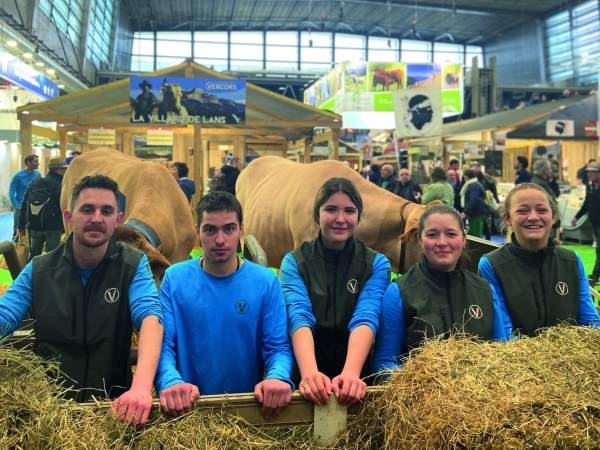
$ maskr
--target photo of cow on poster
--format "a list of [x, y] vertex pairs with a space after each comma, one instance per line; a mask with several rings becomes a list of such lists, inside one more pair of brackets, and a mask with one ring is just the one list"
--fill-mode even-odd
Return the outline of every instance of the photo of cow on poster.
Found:
[[246, 81], [234, 80], [157, 77], [145, 77], [131, 76], [130, 81], [130, 87], [131, 123], [183, 125], [194, 124], [200, 125], [213, 124], [245, 124], [246, 90]]

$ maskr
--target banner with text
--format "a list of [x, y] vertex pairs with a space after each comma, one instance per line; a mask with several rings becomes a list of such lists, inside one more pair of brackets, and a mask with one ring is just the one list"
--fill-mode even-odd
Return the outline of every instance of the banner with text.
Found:
[[88, 144], [99, 145], [115, 145], [115, 127], [110, 127], [90, 126], [88, 129]]
[[147, 146], [173, 146], [173, 128], [161, 127], [147, 127]]
[[157, 77], [147, 77], [131, 76], [130, 81], [130, 102], [132, 106], [130, 122], [135, 123], [185, 125], [245, 124], [246, 100], [246, 82], [238, 80], [183, 78]]

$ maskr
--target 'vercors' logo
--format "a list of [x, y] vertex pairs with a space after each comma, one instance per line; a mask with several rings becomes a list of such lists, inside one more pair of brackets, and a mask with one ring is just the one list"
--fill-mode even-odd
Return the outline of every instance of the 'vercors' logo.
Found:
[[248, 302], [244, 300], [240, 300], [235, 304], [235, 308], [238, 313], [241, 314], [246, 314], [249, 308], [249, 306]]
[[558, 293], [563, 296], [568, 294], [568, 288], [567, 284], [563, 282], [559, 282], [558, 284], [557, 282], [556, 289], [557, 293]]
[[119, 298], [119, 292], [117, 288], [110, 288], [105, 292], [104, 296], [105, 300], [109, 303], [115, 303]]
[[477, 319], [481, 319], [483, 315], [483, 312], [480, 306], [478, 305], [471, 305], [469, 308], [469, 313], [472, 318]]
[[356, 279], [352, 279], [348, 281], [347, 286], [348, 290], [352, 293], [357, 293], [358, 287], [358, 283]]

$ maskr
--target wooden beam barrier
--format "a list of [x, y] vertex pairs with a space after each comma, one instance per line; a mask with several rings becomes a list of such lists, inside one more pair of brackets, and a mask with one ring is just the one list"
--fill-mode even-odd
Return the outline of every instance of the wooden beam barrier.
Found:
[[[283, 409], [279, 417], [268, 420], [261, 415], [261, 406], [255, 399], [253, 394], [201, 395], [194, 405], [194, 409], [217, 409], [222, 410], [227, 414], [238, 416], [242, 418], [251, 425], [259, 427], [290, 427], [312, 425], [315, 437], [319, 442], [328, 443], [341, 431], [346, 427], [348, 415], [353, 416], [358, 415], [362, 409], [362, 403], [357, 403], [348, 409], [339, 405], [334, 394], [331, 394], [329, 405], [319, 406], [303, 398], [299, 392], [295, 391], [292, 395], [292, 399], [289, 405]], [[86, 407], [93, 407], [100, 406], [107, 409], [112, 408], [112, 401], [81, 403], [77, 406]], [[368, 387], [365, 402], [372, 401], [381, 387]], [[152, 411], [159, 411], [161, 407], [157, 398], [152, 404]]]

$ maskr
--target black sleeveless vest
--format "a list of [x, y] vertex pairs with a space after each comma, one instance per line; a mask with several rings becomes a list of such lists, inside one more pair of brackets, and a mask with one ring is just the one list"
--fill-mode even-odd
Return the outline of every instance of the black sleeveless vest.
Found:
[[[340, 251], [325, 249], [320, 236], [315, 239], [304, 243], [292, 252], [300, 274], [306, 286], [312, 306], [312, 311], [316, 321], [314, 333], [315, 354], [319, 371], [331, 378], [341, 374], [346, 358], [350, 333], [348, 327], [361, 291], [372, 273], [373, 262], [377, 253], [366, 246], [363, 242], [356, 238], [349, 239], [344, 249]], [[363, 368], [362, 376], [368, 376], [369, 360]]]
[[143, 253], [111, 238], [104, 258], [94, 270], [85, 287], [74, 266], [72, 234], [68, 241], [50, 253], [34, 258], [32, 268], [34, 329], [36, 341], [34, 350], [39, 356], [58, 360], [61, 370], [66, 376], [62, 380], [64, 386], [82, 390], [67, 396], [83, 402], [92, 395], [103, 397], [105, 389], [110, 398], [118, 397], [131, 386], [132, 376], [129, 358], [133, 326], [129, 306], [129, 287], [134, 277]]
[[574, 252], [556, 246], [550, 241], [547, 247], [537, 252], [531, 252], [520, 247], [513, 233], [512, 242], [486, 255], [492, 266], [497, 279], [503, 290], [505, 301], [514, 329], [528, 336], [535, 336], [537, 329], [556, 325], [563, 320], [576, 324], [580, 299], [580, 287], [578, 262]]
[[444, 272], [433, 269], [426, 260], [422, 263], [416, 264], [403, 276], [395, 279], [401, 293], [405, 323], [405, 329], [401, 356], [407, 356], [410, 350], [419, 346], [426, 337], [430, 338], [442, 334], [447, 337], [457, 331], [476, 336], [484, 340], [491, 340], [493, 323], [493, 299], [490, 286], [487, 281], [464, 269], [460, 269], [450, 272]]

